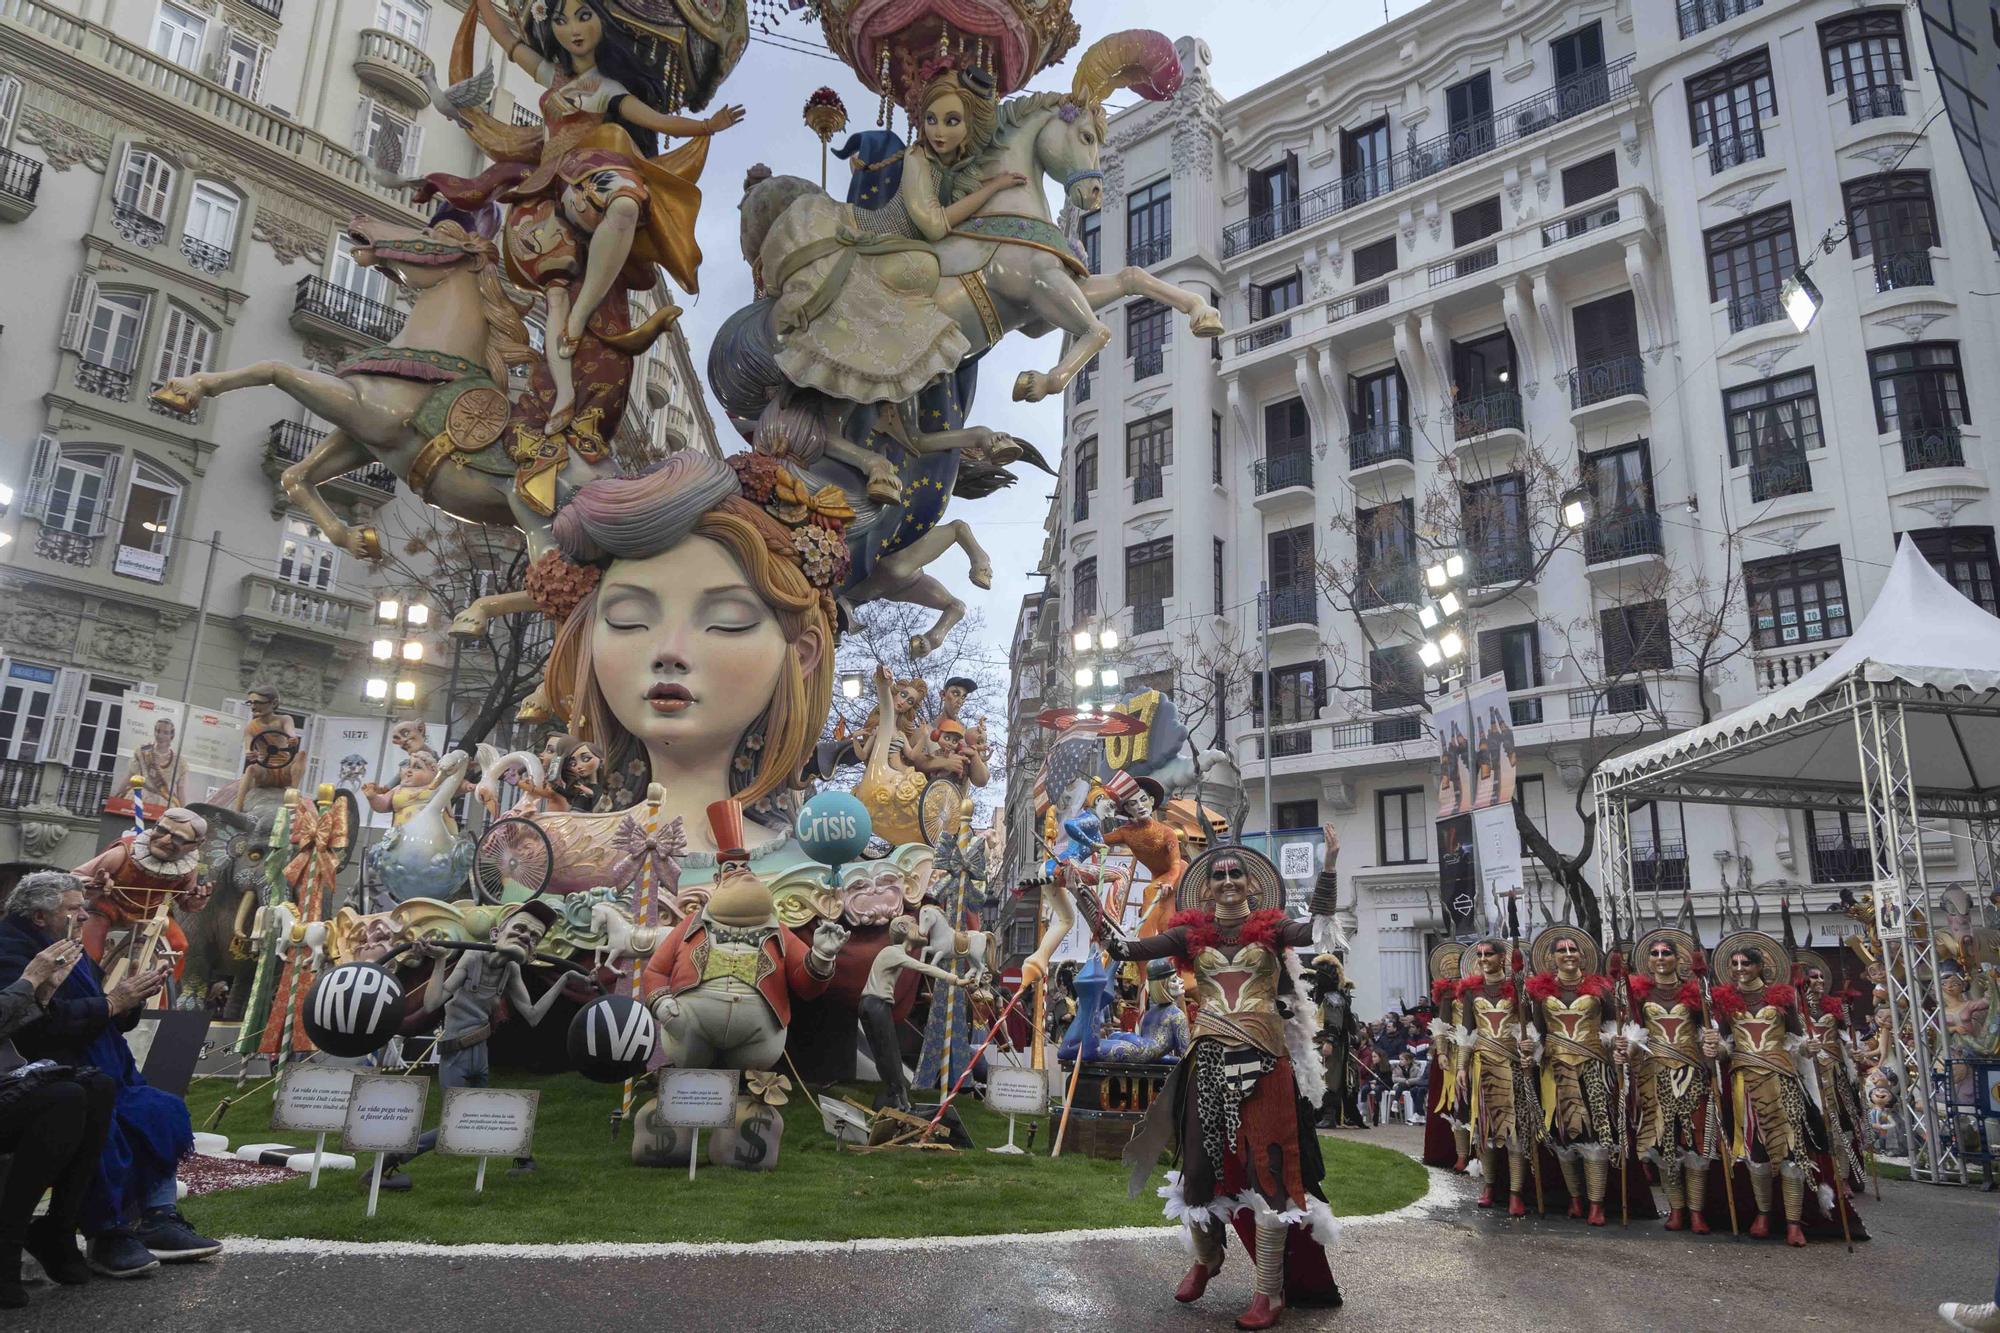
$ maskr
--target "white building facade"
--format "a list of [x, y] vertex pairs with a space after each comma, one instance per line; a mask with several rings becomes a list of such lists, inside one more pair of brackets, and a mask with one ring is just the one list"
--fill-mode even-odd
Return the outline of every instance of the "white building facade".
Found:
[[[422, 76], [443, 78], [465, 5], [455, 0], [0, 0], [0, 366], [0, 481], [13, 490], [0, 557], [0, 859], [67, 861], [94, 847], [104, 798], [126, 769], [116, 747], [122, 694], [139, 689], [208, 709], [234, 707], [252, 684], [274, 684], [300, 719], [382, 711], [362, 697], [381, 575], [326, 540], [276, 486], [279, 473], [317, 443], [326, 428], [276, 389], [241, 391], [177, 416], [147, 402], [150, 389], [176, 375], [270, 359], [329, 368], [401, 329], [408, 303], [383, 275], [354, 265], [344, 231], [352, 215], [420, 223], [406, 192], [377, 184], [365, 162], [384, 156], [402, 172], [478, 170], [477, 150], [428, 106]], [[618, 452], [639, 462], [670, 448], [717, 448], [683, 339], [663, 338], [642, 366]], [[336, 508], [389, 534], [426, 524], [417, 502], [380, 467], [363, 468], [325, 487]], [[504, 71], [494, 114], [530, 118], [538, 91], [482, 34], [474, 61]], [[441, 617], [432, 622], [416, 711], [440, 722], [450, 652]]]
[[[1174, 669], [1182, 692], [1230, 699], [1200, 737], [1228, 748], [1249, 791], [1251, 841], [1318, 843], [1321, 823], [1338, 828], [1358, 947], [1351, 968], [1364, 1012], [1415, 1002], [1426, 990], [1425, 953], [1444, 933], [1437, 902], [1434, 688], [1417, 661], [1420, 568], [1450, 549], [1466, 555], [1470, 674], [1506, 676], [1527, 817], [1566, 856], [1588, 849], [1589, 772], [1604, 756], [1733, 708], [1807, 670], [1864, 615], [1905, 535], [1976, 604], [1995, 612], [1991, 447], [1982, 442], [2000, 362], [1992, 318], [1995, 257], [1929, 76], [1913, 10], [1830, 1], [1437, 0], [1263, 87], [1224, 101], [1211, 86], [1201, 42], [1180, 43], [1189, 78], [1171, 103], [1134, 108], [1114, 120], [1104, 210], [1085, 225], [1103, 267], [1138, 264], [1173, 282], [1218, 293], [1230, 334], [1212, 346], [1145, 300], [1108, 312], [1115, 338], [1066, 402], [1066, 462], [1052, 519], [1040, 637], [1060, 646], [1075, 625], [1112, 624], [1127, 636], [1127, 676]], [[1824, 946], [1838, 927], [1837, 886], [1866, 877], [1865, 833], [1792, 813], [1686, 807], [1635, 814], [1631, 839], [1669, 917], [1689, 888], [1712, 942], [1724, 885], [1774, 933], [1782, 895]], [[1779, 305], [1780, 285], [1805, 263], [1824, 305], [1803, 334]], [[1972, 874], [1964, 842], [1940, 827], [1925, 839], [1932, 883]], [[1259, 591], [1267, 593], [1270, 718], [1262, 714]], [[1572, 532], [1558, 511], [1580, 488], [1590, 519]], [[1563, 909], [1530, 855], [1531, 896]]]

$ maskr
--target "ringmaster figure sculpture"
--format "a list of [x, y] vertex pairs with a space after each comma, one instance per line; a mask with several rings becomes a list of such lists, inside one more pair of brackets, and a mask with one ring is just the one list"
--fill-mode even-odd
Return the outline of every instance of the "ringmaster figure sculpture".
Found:
[[1341, 1298], [1322, 1247], [1332, 1238], [1332, 1215], [1322, 1193], [1323, 1163], [1313, 1122], [1325, 1086], [1303, 974], [1294, 949], [1330, 939], [1336, 899], [1333, 846], [1312, 895], [1313, 922], [1289, 920], [1282, 909], [1282, 881], [1270, 860], [1246, 848], [1226, 844], [1206, 850], [1189, 865], [1181, 879], [1183, 910], [1158, 934], [1129, 940], [1112, 932], [1100, 912], [1091, 923], [1117, 961], [1171, 958], [1195, 972], [1199, 1002], [1189, 1054], [1176, 1067], [1124, 1152], [1135, 1196], [1163, 1152], [1178, 1160], [1181, 1169], [1167, 1177], [1167, 1212], [1185, 1225], [1196, 1258], [1174, 1295], [1182, 1303], [1197, 1300], [1224, 1263], [1224, 1221], [1254, 1233], [1255, 1285], [1252, 1303], [1236, 1323], [1247, 1330], [1272, 1327], [1288, 1304], [1338, 1305]]
[[717, 879], [702, 912], [685, 917], [656, 949], [641, 978], [641, 989], [665, 1036], [668, 1065], [686, 1068], [772, 1069], [783, 1056], [793, 1000], [814, 999], [826, 991], [848, 931], [832, 921], [819, 924], [810, 947], [779, 922], [770, 888], [748, 869], [741, 802], [731, 799], [709, 804], [708, 816], [718, 851]]

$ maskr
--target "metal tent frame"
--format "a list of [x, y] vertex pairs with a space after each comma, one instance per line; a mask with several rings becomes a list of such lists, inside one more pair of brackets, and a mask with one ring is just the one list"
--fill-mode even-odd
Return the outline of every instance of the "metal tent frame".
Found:
[[[1974, 878], [1992, 888], [2000, 861], [2000, 787], [1972, 782], [1959, 788], [1924, 785], [1927, 770], [1940, 767], [1910, 753], [1911, 718], [1937, 714], [1968, 775], [1977, 769], [1965, 731], [2000, 726], [2000, 689], [1922, 685], [1861, 666], [1832, 682], [1801, 707], [1657, 756], [1638, 755], [1622, 769], [1601, 768], [1594, 778], [1601, 884], [1626, 921], [1638, 920], [1626, 818], [1633, 804], [1655, 799], [1861, 814], [1867, 834], [1875, 918], [1895, 1049], [1904, 1071], [1901, 1094], [1912, 1133], [1911, 1178], [1940, 1184], [1967, 1183], [1968, 1176], [1940, 1081], [1946, 1049], [1941, 980], [1932, 932], [1937, 906], [1921, 855], [1922, 818], [1964, 821], [1970, 833]], [[1851, 728], [1858, 762], [1855, 779], [1768, 777], [1719, 771], [1760, 751], [1798, 741], [1840, 741], [1842, 728]]]

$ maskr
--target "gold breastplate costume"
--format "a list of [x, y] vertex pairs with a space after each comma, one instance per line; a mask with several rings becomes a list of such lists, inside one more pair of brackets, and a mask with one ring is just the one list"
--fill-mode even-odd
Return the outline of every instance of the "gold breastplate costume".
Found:
[[1566, 1000], [1559, 994], [1547, 997], [1543, 1002], [1543, 1015], [1549, 1037], [1550, 1057], [1555, 1063], [1566, 1065], [1606, 1062], [1607, 1058], [1602, 1041], [1603, 1006], [1596, 996], [1579, 993], [1572, 999]]
[[1701, 1061], [1699, 1041], [1700, 1014], [1688, 1005], [1675, 1001], [1664, 1003], [1648, 998], [1640, 1007], [1648, 1042], [1648, 1056], [1675, 1064], [1697, 1064]]
[[1474, 1022], [1474, 1046], [1492, 1053], [1510, 1054], [1509, 1046], [1501, 1043], [1512, 1043], [1513, 1001], [1502, 998], [1490, 999], [1481, 993], [1471, 996]]
[[1192, 1035], [1196, 1038], [1211, 1036], [1235, 1045], [1247, 1045], [1272, 1055], [1284, 1054], [1282, 1023], [1277, 1007], [1280, 962], [1276, 954], [1260, 943], [1240, 946], [1232, 958], [1214, 946], [1204, 948], [1195, 956], [1196, 992], [1200, 1006]]
[[1760, 994], [1745, 1011], [1730, 1016], [1729, 1026], [1733, 1057], [1732, 1064], [1736, 1069], [1761, 1070], [1796, 1078], [1798, 1072], [1793, 1055], [1787, 1048], [1786, 1010], [1774, 1004], [1762, 1003]]

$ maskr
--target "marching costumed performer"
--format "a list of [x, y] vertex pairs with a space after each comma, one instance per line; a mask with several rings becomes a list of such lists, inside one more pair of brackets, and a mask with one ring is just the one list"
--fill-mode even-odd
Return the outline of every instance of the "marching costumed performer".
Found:
[[1225, 1261], [1223, 1224], [1232, 1220], [1255, 1257], [1255, 1290], [1250, 1306], [1236, 1321], [1240, 1329], [1271, 1328], [1288, 1304], [1337, 1306], [1341, 1299], [1323, 1250], [1338, 1230], [1321, 1188], [1324, 1168], [1312, 1120], [1325, 1088], [1303, 970], [1292, 950], [1303, 945], [1331, 946], [1336, 898], [1335, 842], [1314, 888], [1311, 923], [1284, 917], [1280, 875], [1267, 857], [1237, 845], [1214, 846], [1193, 859], [1180, 879], [1181, 910], [1160, 934], [1126, 940], [1100, 917], [1091, 923], [1109, 954], [1119, 961], [1170, 958], [1195, 973], [1199, 1003], [1189, 1055], [1177, 1066], [1124, 1152], [1135, 1197], [1163, 1152], [1180, 1164], [1161, 1191], [1169, 1215], [1182, 1221], [1195, 1260], [1174, 1295], [1182, 1303], [1198, 1299]]
[[1597, 971], [1598, 946], [1582, 929], [1559, 924], [1543, 931], [1532, 946], [1535, 973], [1526, 983], [1540, 1042], [1523, 1037], [1523, 1049], [1538, 1055], [1544, 1128], [1570, 1194], [1569, 1217], [1582, 1217], [1587, 1194], [1589, 1226], [1606, 1225], [1604, 1204], [1613, 1153], [1623, 1156], [1624, 1136], [1610, 1053], [1615, 1024], [1609, 1021], [1613, 982]]
[[1507, 1190], [1509, 1216], [1526, 1216], [1524, 1198], [1540, 1128], [1539, 1110], [1533, 1103], [1532, 1080], [1515, 1076], [1531, 1059], [1532, 1043], [1526, 1038], [1515, 984], [1508, 974], [1509, 941], [1488, 937], [1472, 945], [1473, 970], [1457, 986], [1457, 1003], [1465, 1026], [1456, 1045], [1457, 1073], [1461, 1113], [1485, 1183], [1477, 1207], [1495, 1207], [1500, 1189]]
[[1667, 1230], [1711, 1231], [1703, 1213], [1710, 1169], [1721, 1135], [1720, 1117], [1714, 1111], [1715, 1090], [1701, 1048], [1703, 1002], [1700, 981], [1690, 974], [1697, 945], [1687, 932], [1664, 927], [1641, 936], [1635, 950], [1645, 969], [1627, 978], [1634, 1011], [1614, 1042], [1614, 1060], [1633, 1066], [1636, 1095], [1635, 1150], [1655, 1163], [1668, 1204]]
[[1851, 1192], [1865, 1192], [1866, 1179], [1861, 1104], [1853, 1059], [1843, 1033], [1849, 1028], [1844, 996], [1828, 991], [1832, 972], [1825, 958], [1813, 950], [1801, 949], [1794, 953], [1795, 971], [1799, 979], [1801, 1011], [1811, 1039], [1808, 1044], [1820, 1092], [1820, 1103], [1832, 1131], [1834, 1164], [1843, 1172]]
[[1727, 1057], [1726, 1083], [1731, 1113], [1731, 1157], [1747, 1165], [1757, 1212], [1748, 1233], [1759, 1238], [1771, 1235], [1772, 1177], [1776, 1173], [1782, 1185], [1787, 1245], [1804, 1246], [1808, 1187], [1820, 1182], [1827, 1142], [1824, 1119], [1812, 1096], [1798, 1056], [1808, 1045], [1794, 987], [1778, 979], [1787, 976], [1789, 963], [1784, 950], [1766, 934], [1742, 931], [1725, 939], [1718, 950], [1731, 980], [1711, 992], [1717, 1027], [1702, 1032], [1703, 1055]]
[[1423, 1161], [1426, 1166], [1447, 1167], [1457, 1174], [1465, 1174], [1472, 1154], [1469, 1131], [1460, 1110], [1462, 1102], [1455, 1050], [1471, 1041], [1470, 1033], [1457, 1024], [1458, 1006], [1457, 995], [1465, 949], [1455, 942], [1444, 942], [1433, 948], [1430, 955], [1431, 997], [1434, 1013], [1431, 1022], [1431, 1057], [1427, 1080], [1426, 1110]]

